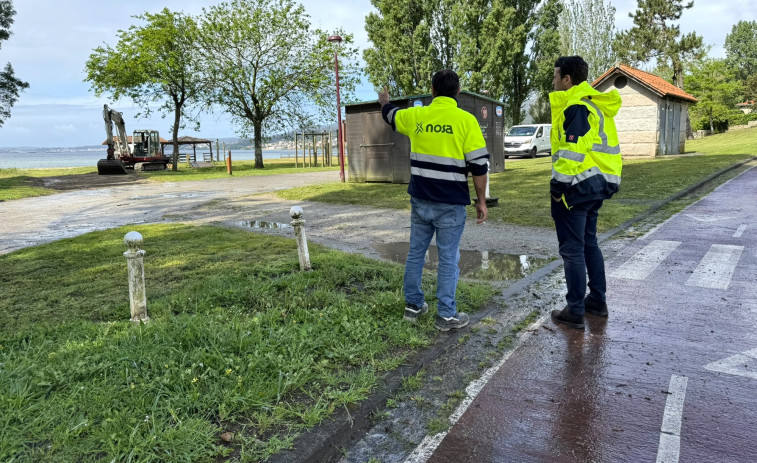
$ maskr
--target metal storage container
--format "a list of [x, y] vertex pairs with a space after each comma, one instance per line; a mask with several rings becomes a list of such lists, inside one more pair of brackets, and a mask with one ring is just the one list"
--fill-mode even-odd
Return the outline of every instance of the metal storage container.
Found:
[[[348, 170], [348, 181], [357, 183], [374, 182], [410, 183], [410, 142], [407, 136], [393, 132], [392, 128], [383, 120], [379, 101], [368, 101], [345, 105]], [[505, 162], [503, 141], [504, 121], [504, 106], [502, 102], [480, 95], [466, 91], [461, 91], [457, 98], [458, 106], [474, 115], [480, 124], [490, 156], [490, 171], [494, 173], [503, 171]], [[429, 94], [392, 99], [391, 102], [401, 109], [413, 106], [429, 105], [434, 98]]]

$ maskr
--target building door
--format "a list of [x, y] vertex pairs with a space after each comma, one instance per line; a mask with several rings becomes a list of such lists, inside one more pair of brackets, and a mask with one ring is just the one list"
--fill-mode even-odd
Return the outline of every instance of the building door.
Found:
[[660, 103], [659, 110], [659, 131], [658, 154], [663, 155], [667, 154], [667, 145], [666, 141], [667, 133], [667, 129], [666, 131], [668, 117], [667, 116], [667, 106], [668, 102], [664, 100]]

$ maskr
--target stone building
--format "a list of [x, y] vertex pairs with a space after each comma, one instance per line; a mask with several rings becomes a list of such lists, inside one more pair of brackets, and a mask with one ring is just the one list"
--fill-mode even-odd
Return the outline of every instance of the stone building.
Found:
[[593, 82], [592, 86], [603, 93], [617, 88], [622, 98], [622, 106], [615, 120], [622, 152], [624, 157], [652, 157], [657, 155], [685, 153], [687, 115], [689, 106], [697, 102], [696, 98], [659, 77], [625, 65], [619, 64], [607, 71]]

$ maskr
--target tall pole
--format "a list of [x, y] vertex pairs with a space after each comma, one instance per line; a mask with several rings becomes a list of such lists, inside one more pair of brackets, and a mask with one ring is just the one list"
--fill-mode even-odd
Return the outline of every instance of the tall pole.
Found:
[[[340, 178], [341, 182], [345, 182], [344, 157], [344, 151], [342, 127], [340, 97], [340, 91], [338, 67], [338, 53], [335, 48], [335, 65], [336, 87], [336, 97], [338, 121], [338, 131], [337, 129], [338, 137], [339, 160], [340, 166]], [[328, 37], [327, 41], [340, 43], [343, 38], [337, 35], [333, 35]]]

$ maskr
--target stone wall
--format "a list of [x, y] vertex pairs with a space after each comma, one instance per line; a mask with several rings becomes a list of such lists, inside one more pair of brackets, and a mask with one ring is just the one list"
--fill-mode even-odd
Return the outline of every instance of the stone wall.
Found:
[[615, 120], [622, 152], [625, 157], [651, 157], [656, 155], [659, 129], [659, 98], [634, 81], [629, 80], [626, 86], [618, 90], [622, 99], [622, 105]]

